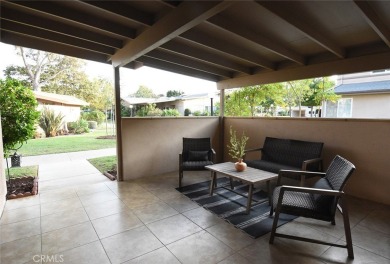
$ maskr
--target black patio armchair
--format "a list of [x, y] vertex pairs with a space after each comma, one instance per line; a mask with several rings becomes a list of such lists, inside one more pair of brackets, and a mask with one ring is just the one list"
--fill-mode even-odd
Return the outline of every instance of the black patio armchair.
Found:
[[179, 156], [179, 187], [183, 186], [182, 185], [183, 171], [197, 171], [206, 170], [205, 166], [214, 164], [215, 160], [216, 154], [211, 145], [211, 138], [183, 138], [183, 149]]
[[[348, 257], [354, 258], [348, 212], [345, 194], [343, 191], [347, 181], [355, 169], [355, 166], [347, 160], [337, 155], [333, 160], [325, 173], [302, 171], [298, 171], [280, 170], [277, 182], [277, 186], [274, 190], [273, 195], [273, 199], [270, 214], [271, 217], [275, 210], [275, 215], [269, 243], [273, 244], [275, 236], [285, 238], [326, 245], [347, 248], [348, 252]], [[335, 226], [335, 217], [336, 207], [342, 213], [344, 225], [346, 241], [346, 245], [330, 243], [324, 241], [278, 233], [276, 231], [278, 221], [280, 213], [306, 217], [330, 222]], [[290, 186], [280, 186], [283, 177], [296, 177], [300, 179], [301, 175], [308, 176], [320, 176], [321, 178], [310, 188]]]

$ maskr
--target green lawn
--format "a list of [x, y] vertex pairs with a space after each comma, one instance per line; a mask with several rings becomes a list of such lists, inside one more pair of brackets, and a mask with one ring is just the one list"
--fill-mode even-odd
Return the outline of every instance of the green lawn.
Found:
[[[31, 176], [36, 177], [38, 173], [38, 166], [34, 165], [36, 166], [17, 167], [10, 168], [9, 170], [11, 178], [11, 179], [14, 178], [18, 177]], [[6, 172], [7, 178], [8, 176], [8, 172]]]
[[116, 139], [96, 139], [96, 137], [106, 135], [105, 129], [100, 129], [93, 132], [77, 135], [73, 135], [59, 136], [50, 138], [34, 139], [29, 140], [17, 151], [24, 156], [30, 156], [46, 154], [50, 154], [72, 152], [79, 151], [100, 149], [107, 148], [111, 148], [116, 146]]
[[113, 169], [117, 163], [117, 157], [115, 156], [109, 156], [105, 157], [102, 157], [90, 159], [88, 161], [94, 166], [102, 173]]

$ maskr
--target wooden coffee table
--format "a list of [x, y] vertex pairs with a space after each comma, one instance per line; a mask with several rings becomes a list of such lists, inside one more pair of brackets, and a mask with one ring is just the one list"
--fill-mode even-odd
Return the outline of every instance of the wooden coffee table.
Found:
[[231, 183], [231, 188], [229, 190], [234, 192], [247, 198], [247, 202], [246, 213], [249, 214], [251, 207], [260, 203], [263, 203], [264, 201], [260, 202], [252, 203], [252, 199], [254, 184], [266, 182], [269, 200], [269, 204], [271, 202], [272, 192], [271, 194], [270, 180], [276, 179], [278, 176], [278, 174], [265, 171], [249, 167], [247, 167], [245, 171], [241, 172], [237, 172], [232, 162], [226, 162], [217, 164], [205, 166], [206, 169], [212, 171], [212, 180], [210, 186], [210, 194], [212, 197], [214, 189], [219, 188], [225, 188], [225, 186], [216, 186], [216, 179], [217, 173], [221, 174], [224, 176], [229, 177], [230, 181], [234, 179], [241, 181], [249, 185], [249, 189], [248, 196], [242, 194], [235, 191], [233, 186]]

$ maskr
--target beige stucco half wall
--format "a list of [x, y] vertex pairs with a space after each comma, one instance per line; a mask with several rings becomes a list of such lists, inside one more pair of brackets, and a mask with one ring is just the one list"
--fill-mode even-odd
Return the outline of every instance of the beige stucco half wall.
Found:
[[[324, 167], [327, 168], [333, 157], [338, 154], [346, 158], [355, 164], [357, 170], [352, 176], [346, 188], [347, 193], [354, 196], [386, 204], [390, 204], [389, 188], [390, 184], [390, 120], [338, 119], [313, 118], [309, 119], [297, 118], [224, 118], [225, 131], [225, 146], [229, 137], [229, 125], [239, 131], [245, 130], [245, 132], [250, 138], [248, 142], [248, 148], [261, 147], [266, 136], [303, 140], [324, 142], [323, 156], [324, 160]], [[224, 159], [229, 159], [225, 151]]]
[[7, 193], [6, 185], [5, 170], [3, 160], [3, 149], [2, 132], [1, 121], [0, 123], [0, 155], [1, 159], [0, 166], [0, 216], [1, 216], [3, 211], [6, 200], [6, 191]]
[[151, 176], [174, 171], [178, 171], [179, 167], [178, 157], [182, 149], [182, 137], [210, 137], [212, 140], [212, 144], [215, 149], [219, 149], [219, 145], [220, 117], [207, 117], [193, 118], [179, 117], [177, 118], [122, 118], [123, 164], [123, 170], [124, 180], [128, 180], [147, 176]]

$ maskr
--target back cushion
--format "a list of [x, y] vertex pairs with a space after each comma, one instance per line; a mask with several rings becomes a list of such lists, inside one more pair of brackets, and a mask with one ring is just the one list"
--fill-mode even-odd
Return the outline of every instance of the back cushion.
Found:
[[189, 151], [189, 154], [188, 161], [208, 161], [208, 151]]
[[301, 167], [303, 162], [303, 161], [307, 160], [321, 157], [323, 143], [286, 139], [282, 139], [267, 137], [265, 140], [263, 148], [263, 155], [262, 159], [295, 167]]
[[[314, 201], [315, 201], [318, 206], [330, 206], [334, 199], [334, 196], [325, 195], [317, 194], [313, 194]], [[329, 190], [333, 190], [333, 189], [326, 178], [320, 178], [313, 186], [313, 188]]]

